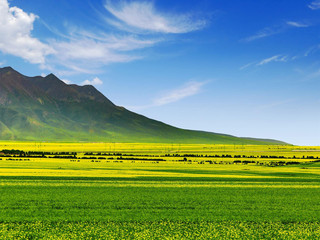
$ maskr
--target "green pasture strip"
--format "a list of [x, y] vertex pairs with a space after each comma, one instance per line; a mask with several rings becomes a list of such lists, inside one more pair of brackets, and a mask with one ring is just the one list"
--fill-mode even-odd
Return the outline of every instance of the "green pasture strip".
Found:
[[203, 221], [196, 222], [180, 221], [158, 221], [150, 222], [142, 221], [136, 222], [132, 221], [120, 222], [69, 222], [65, 221], [57, 222], [35, 222], [6, 222], [0, 223], [0, 235], [2, 240], [21, 239], [62, 239], [66, 240], [77, 239], [170, 239], [248, 239], [256, 240], [265, 239], [319, 239], [320, 233], [320, 222], [299, 222], [295, 223], [273, 222], [250, 222], [228, 221], [217, 222]]
[[315, 187], [301, 188], [276, 187], [276, 188], [256, 186], [248, 187], [231, 186], [225, 187], [216, 187], [212, 186], [202, 187], [194, 186], [186, 187], [168, 186], [153, 187], [159, 183], [154, 183], [150, 186], [119, 186], [115, 184], [111, 186], [98, 186], [94, 184], [86, 186], [79, 186], [66, 183], [66, 186], [39, 186], [3, 184], [0, 188], [0, 221], [4, 222], [45, 221], [162, 221], [228, 221], [279, 222], [320, 222], [320, 189]]
[[101, 181], [93, 180], [49, 180], [16, 180], [9, 179], [0, 181], [0, 186], [33, 186], [60, 187], [64, 186], [79, 187], [143, 187], [152, 187], [156, 188], [161, 187], [165, 187], [169, 188], [173, 187], [188, 188], [195, 188], [193, 187], [202, 188], [212, 187], [217, 188], [223, 187], [240, 188], [250, 188], [254, 187], [265, 188], [320, 188], [319, 182], [272, 182], [262, 181], [258, 182], [234, 181], [194, 181], [190, 182], [186, 181], [143, 181], [119, 180], [99, 180]]

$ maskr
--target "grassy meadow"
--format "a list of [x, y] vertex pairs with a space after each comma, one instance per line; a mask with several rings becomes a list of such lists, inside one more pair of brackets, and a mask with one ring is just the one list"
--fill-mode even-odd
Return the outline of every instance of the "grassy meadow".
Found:
[[320, 147], [279, 146], [275, 145], [209, 145], [94, 143], [42, 143], [0, 142], [0, 239], [318, 239], [320, 235]]

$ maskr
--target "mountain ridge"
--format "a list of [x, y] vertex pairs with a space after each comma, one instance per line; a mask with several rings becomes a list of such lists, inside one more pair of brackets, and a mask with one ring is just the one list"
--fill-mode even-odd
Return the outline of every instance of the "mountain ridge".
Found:
[[287, 144], [280, 141], [269, 139], [241, 138], [223, 134], [200, 131], [181, 129], [130, 111], [122, 107], [117, 106], [94, 87], [90, 85], [80, 86], [73, 84], [67, 85], [52, 73], [45, 77], [39, 76], [31, 77], [25, 76], [10, 67], [0, 68], [0, 140], [45, 141], [82, 141], [93, 142], [97, 141], [110, 142], [152, 142], [175, 143], [250, 144]]

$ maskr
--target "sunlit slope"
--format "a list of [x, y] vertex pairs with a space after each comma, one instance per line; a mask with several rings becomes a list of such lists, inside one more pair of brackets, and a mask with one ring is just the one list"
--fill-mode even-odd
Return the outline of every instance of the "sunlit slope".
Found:
[[10, 67], [0, 68], [0, 140], [47, 141], [80, 141], [131, 142], [196, 143], [235, 144], [285, 144], [277, 140], [240, 138], [228, 135], [199, 131], [186, 130], [177, 128], [132, 112], [124, 108], [115, 105], [92, 86], [67, 85], [52, 74], [45, 77], [25, 77]]

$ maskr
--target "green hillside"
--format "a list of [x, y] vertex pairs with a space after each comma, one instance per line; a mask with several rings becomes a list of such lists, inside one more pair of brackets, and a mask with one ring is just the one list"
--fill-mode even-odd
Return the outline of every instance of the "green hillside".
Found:
[[77, 141], [94, 142], [98, 141], [111, 142], [126, 142], [201, 143], [224, 144], [286, 144], [280, 141], [264, 139], [240, 138], [228, 135], [199, 131], [186, 130], [177, 128], [132, 112], [122, 107], [117, 106], [92, 86], [67, 85], [52, 74], [45, 77], [25, 77], [10, 67], [0, 68], [0, 140], [46, 141]]

